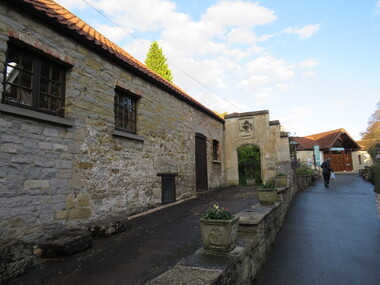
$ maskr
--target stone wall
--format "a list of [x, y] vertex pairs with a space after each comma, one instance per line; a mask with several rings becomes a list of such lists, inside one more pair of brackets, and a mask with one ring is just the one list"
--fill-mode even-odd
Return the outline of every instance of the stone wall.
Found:
[[241, 147], [247, 145], [253, 145], [260, 148], [261, 162], [261, 176], [264, 181], [274, 180], [275, 175], [280, 172], [287, 173], [290, 168], [290, 156], [288, 136], [281, 132], [279, 121], [269, 121], [269, 111], [257, 111], [246, 113], [234, 113], [225, 117], [225, 150], [226, 158], [225, 162], [226, 176], [226, 181], [227, 185], [237, 185], [239, 180], [238, 165], [238, 159], [237, 150]]
[[[15, 11], [2, 2], [0, 6], [0, 67], [4, 65], [9, 38], [15, 39], [70, 66], [66, 75], [66, 92], [65, 119], [34, 118], [24, 113], [23, 109], [0, 105], [0, 238], [19, 238], [29, 241], [52, 235], [58, 229], [83, 226], [97, 219], [115, 215], [130, 215], [161, 204], [161, 179], [157, 173], [176, 173], [176, 200], [195, 195], [195, 132], [201, 132], [207, 139], [208, 186], [214, 188], [223, 185], [225, 180], [223, 158], [221, 163], [214, 163], [212, 159], [212, 141], [217, 139], [223, 149], [223, 123], [180, 100], [148, 81], [113, 63], [84, 46], [33, 19]], [[142, 97], [138, 100], [137, 113], [137, 136], [122, 136], [114, 134], [114, 98], [116, 85]], [[0, 82], [3, 82], [3, 73], [0, 74]]]
[[299, 184], [296, 183], [297, 179], [304, 180], [304, 177], [296, 178], [293, 172], [291, 171], [288, 178], [291, 186], [278, 189], [278, 202], [273, 206], [254, 205], [250, 208], [238, 213], [240, 217], [238, 239], [236, 248], [230, 252], [215, 252], [201, 249], [177, 263], [174, 267], [148, 283], [148, 285], [164, 285], [178, 284], [189, 285], [193, 284], [204, 285], [252, 284], [258, 273], [264, 264], [272, 248], [278, 233], [282, 226], [294, 195], [299, 191], [307, 188], [307, 179]]

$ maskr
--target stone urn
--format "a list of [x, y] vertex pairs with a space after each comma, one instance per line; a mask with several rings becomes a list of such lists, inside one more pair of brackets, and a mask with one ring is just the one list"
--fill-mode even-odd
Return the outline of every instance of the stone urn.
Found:
[[279, 175], [275, 177], [275, 186], [278, 187], [286, 187], [287, 185], [287, 177], [284, 175]]
[[278, 198], [277, 193], [277, 189], [275, 188], [258, 188], [258, 194], [260, 202], [263, 205], [273, 205], [277, 202]]
[[200, 219], [200, 225], [204, 249], [209, 250], [218, 251], [222, 251], [227, 252], [232, 250], [236, 247], [237, 233], [238, 235], [239, 215], [234, 215], [232, 219], [228, 220], [205, 219], [203, 218]]

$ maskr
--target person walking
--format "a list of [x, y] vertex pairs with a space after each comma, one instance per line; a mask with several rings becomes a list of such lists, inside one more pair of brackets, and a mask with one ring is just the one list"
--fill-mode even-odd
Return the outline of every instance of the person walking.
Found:
[[333, 171], [331, 168], [331, 159], [329, 156], [321, 165], [325, 188], [329, 188], [330, 176]]
[[380, 218], [380, 154], [377, 154], [375, 158], [375, 162], [370, 168], [368, 174], [368, 181], [374, 185], [374, 190], [376, 197], [377, 204], [378, 210], [379, 220]]

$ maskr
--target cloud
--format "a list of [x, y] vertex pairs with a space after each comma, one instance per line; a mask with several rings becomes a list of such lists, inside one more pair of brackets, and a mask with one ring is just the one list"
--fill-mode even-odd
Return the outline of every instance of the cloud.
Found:
[[301, 122], [308, 117], [312, 116], [313, 114], [313, 112], [310, 106], [302, 106], [298, 107], [289, 111], [288, 115], [284, 118], [283, 117], [282, 121], [287, 124], [292, 124], [297, 122]]
[[301, 28], [298, 28], [290, 27], [284, 30], [283, 32], [286, 33], [294, 34], [298, 35], [300, 39], [305, 39], [310, 37], [316, 33], [319, 29], [321, 25], [322, 24], [317, 24], [315, 25], [308, 25]]
[[281, 59], [278, 59], [270, 55], [265, 55], [267, 56], [262, 56], [253, 60], [248, 63], [248, 72], [254, 74], [269, 74], [276, 80], [284, 80], [289, 79], [295, 76], [294, 66]]
[[298, 67], [303, 68], [311, 68], [316, 66], [320, 64], [319, 63], [317, 60], [313, 59], [308, 59], [303, 61], [302, 61], [298, 63]]
[[59, 4], [67, 9], [72, 9], [73, 7], [80, 8], [82, 8], [81, 9], [86, 7], [86, 4], [83, 2], [76, 0], [54, 0]]
[[218, 25], [227, 26], [234, 26], [245, 27], [247, 28], [259, 25], [264, 25], [275, 21], [277, 17], [274, 12], [264, 7], [259, 5], [259, 3], [252, 3], [244, 1], [222, 1], [217, 4], [208, 8], [206, 14], [202, 18], [202, 22], [209, 22], [218, 23]]
[[[95, 29], [104, 35], [110, 40], [114, 42], [116, 42], [122, 38], [125, 37], [126, 33], [124, 30], [119, 27], [112, 27], [107, 25], [101, 24], [95, 24], [94, 27]], [[134, 31], [130, 30], [128, 32], [132, 33]]]
[[340, 107], [344, 105], [344, 102], [340, 101], [333, 101], [335, 102], [331, 102], [329, 105], [330, 107], [334, 107], [335, 108]]

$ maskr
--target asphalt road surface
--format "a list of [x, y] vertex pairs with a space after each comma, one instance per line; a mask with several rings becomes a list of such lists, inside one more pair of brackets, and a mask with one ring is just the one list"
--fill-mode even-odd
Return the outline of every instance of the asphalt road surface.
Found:
[[287, 217], [267, 261], [257, 278], [255, 285], [333, 285], [380, 285], [380, 222], [378, 217], [373, 186], [355, 174], [342, 173], [337, 175], [336, 179], [330, 183], [330, 188], [325, 189], [323, 185], [323, 179], [319, 179], [316, 186], [308, 188], [295, 196]]

